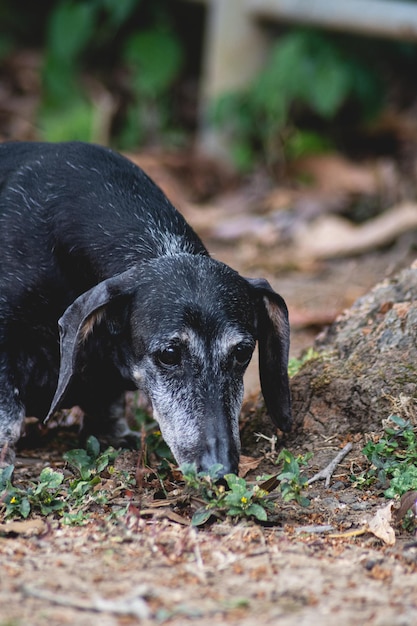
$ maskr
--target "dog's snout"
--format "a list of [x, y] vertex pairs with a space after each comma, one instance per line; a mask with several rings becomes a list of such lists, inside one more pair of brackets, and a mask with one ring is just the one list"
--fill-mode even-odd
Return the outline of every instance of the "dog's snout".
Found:
[[215, 465], [221, 465], [222, 467], [218, 472], [218, 477], [220, 478], [229, 473], [238, 473], [238, 468], [239, 452], [234, 441], [224, 436], [220, 437], [212, 437], [207, 438], [205, 448], [200, 460], [199, 467], [199, 471], [207, 471]]

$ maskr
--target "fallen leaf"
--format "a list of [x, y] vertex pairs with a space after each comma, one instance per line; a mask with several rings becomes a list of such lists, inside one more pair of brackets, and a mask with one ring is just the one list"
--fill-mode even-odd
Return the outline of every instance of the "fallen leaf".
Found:
[[417, 490], [412, 490], [414, 491], [409, 491], [402, 495], [400, 501], [400, 505], [399, 509], [395, 511], [395, 518], [397, 522], [400, 522], [405, 516], [410, 509], [411, 509], [415, 512], [417, 500]]
[[386, 544], [391, 546], [395, 544], [395, 533], [390, 523], [392, 520], [392, 512], [393, 502], [389, 502], [388, 504], [378, 509], [373, 517], [367, 521], [367, 530], [380, 539]]
[[246, 476], [251, 470], [257, 469], [262, 459], [261, 458], [257, 458], [241, 455], [240, 459], [239, 468], [239, 476], [242, 478]]

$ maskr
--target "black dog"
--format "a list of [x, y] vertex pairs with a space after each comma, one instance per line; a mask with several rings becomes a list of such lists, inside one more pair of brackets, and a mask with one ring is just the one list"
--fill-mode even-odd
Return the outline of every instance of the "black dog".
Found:
[[238, 419], [243, 393], [243, 375], [258, 339], [261, 384], [266, 406], [275, 424], [286, 432], [292, 423], [287, 372], [289, 329], [287, 309], [283, 299], [263, 280], [247, 280], [211, 257], [197, 235], [144, 172], [127, 159], [106, 148], [85, 144], [8, 143], [0, 145], [0, 451], [2, 465], [13, 461], [13, 446], [20, 436], [25, 414], [44, 418], [58, 408], [79, 405], [85, 411], [86, 429], [114, 445], [130, 445], [134, 436], [124, 420], [124, 391], [137, 388], [147, 393], [163, 435], [178, 463], [193, 462], [202, 471], [217, 463], [222, 464], [224, 473], [237, 470], [240, 449]]

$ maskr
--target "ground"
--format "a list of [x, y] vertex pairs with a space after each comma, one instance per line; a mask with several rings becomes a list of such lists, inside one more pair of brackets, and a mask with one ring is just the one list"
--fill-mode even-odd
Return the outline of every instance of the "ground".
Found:
[[[276, 510], [268, 523], [217, 521], [197, 529], [190, 525], [190, 511], [180, 482], [173, 482], [167, 496], [158, 492], [153, 483], [113, 495], [107, 504], [92, 509], [91, 519], [81, 526], [64, 526], [58, 519], [35, 516], [10, 526], [0, 525], [0, 626], [60, 626], [66, 624], [112, 626], [136, 624], [153, 625], [157, 624], [211, 626], [218, 624], [304, 626], [319, 622], [322, 626], [359, 624], [377, 626], [408, 626], [415, 622], [417, 574], [417, 542], [396, 523], [396, 544], [386, 545], [371, 533], [355, 534], [385, 501], [375, 490], [359, 491], [349, 479], [365, 465], [361, 450], [368, 433], [317, 437], [305, 432], [297, 437], [278, 440], [277, 449], [283, 444], [295, 454], [314, 453], [305, 472], [310, 476], [327, 465], [349, 439], [354, 449], [340, 462], [327, 488], [322, 481], [311, 483], [306, 492], [312, 503], [306, 508], [277, 499]], [[201, 207], [196, 202], [184, 201], [183, 211], [207, 243], [214, 254], [247, 275], [266, 276], [287, 301], [293, 328], [292, 355], [299, 355], [324, 325], [387, 274], [406, 266], [413, 258], [414, 241], [409, 231], [381, 249], [372, 247], [359, 255], [339, 258], [295, 258], [294, 248], [283, 254], [285, 243], [271, 236], [269, 212], [252, 209], [260, 202], [245, 203], [242, 192], [234, 191], [223, 201]], [[255, 438], [259, 427], [250, 421], [260, 410], [256, 367], [252, 367], [247, 378], [247, 397], [242, 415], [244, 454], [261, 459], [260, 465], [246, 476], [249, 481], [261, 472], [274, 471], [276, 454], [267, 440]], [[67, 471], [62, 455], [64, 450], [75, 446], [72, 433], [60, 433], [39, 448], [20, 450], [14, 480], [18, 486], [36, 478], [44, 465]], [[257, 236], [245, 236], [243, 223], [231, 225], [241, 229], [237, 236], [224, 236], [227, 229], [230, 234], [233, 192], [246, 218], [257, 218]], [[124, 453], [117, 463], [134, 476], [137, 462], [136, 453]], [[122, 515], [117, 522], [108, 518], [111, 512], [124, 507], [131, 501], [131, 513]], [[170, 177], [166, 185], [173, 196], [182, 194]]]

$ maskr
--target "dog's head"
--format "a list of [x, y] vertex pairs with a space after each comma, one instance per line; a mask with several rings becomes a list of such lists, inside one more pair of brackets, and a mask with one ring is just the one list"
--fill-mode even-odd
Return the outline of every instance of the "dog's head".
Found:
[[130, 337], [124, 367], [139, 389], [146, 393], [152, 403], [155, 417], [178, 463], [195, 463], [199, 470], [205, 470], [217, 463], [222, 464], [224, 473], [237, 471], [240, 446], [238, 421], [243, 395], [243, 376], [258, 340], [261, 385], [268, 412], [276, 425], [286, 432], [291, 426], [290, 396], [287, 371], [289, 340], [289, 329], [287, 308], [282, 298], [274, 292], [266, 281], [245, 279], [227, 266], [206, 256], [183, 254], [151, 260], [100, 283], [78, 298], [67, 310], [60, 321], [61, 337], [61, 363], [58, 386], [50, 413], [55, 409], [63, 397], [76, 367], [77, 353], [87, 332], [92, 330], [96, 317], [105, 317], [111, 332], [128, 332]]

